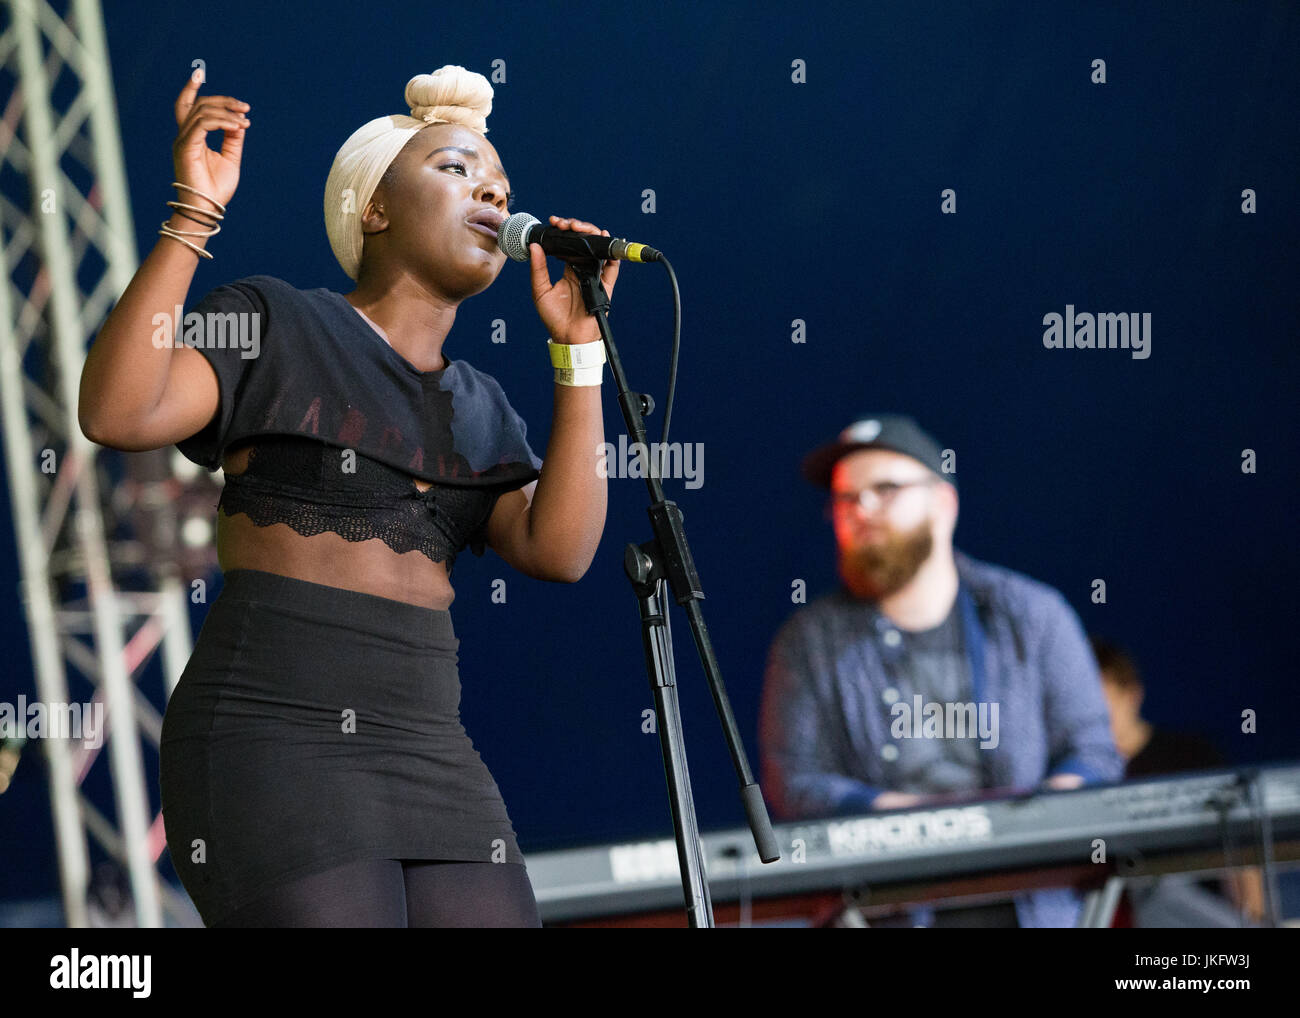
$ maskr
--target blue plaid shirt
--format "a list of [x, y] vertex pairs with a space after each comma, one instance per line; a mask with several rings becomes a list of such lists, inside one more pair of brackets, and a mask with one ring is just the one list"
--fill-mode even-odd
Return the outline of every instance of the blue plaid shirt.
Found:
[[[892, 627], [871, 602], [859, 600], [842, 588], [799, 609], [781, 627], [770, 650], [765, 677], [759, 739], [764, 793], [776, 817], [802, 819], [867, 812], [878, 793], [899, 789], [900, 742], [891, 737], [891, 705], [897, 698], [888, 666]], [[969, 593], [984, 645], [980, 689], [974, 699], [999, 704], [999, 739], [996, 748], [981, 750], [986, 788], [1028, 789], [1057, 774], [1079, 774], [1088, 783], [1121, 780], [1124, 764], [1113, 743], [1097, 667], [1078, 617], [1058, 590], [1013, 571], [953, 552], [961, 585]], [[1073, 926], [1081, 902], [1071, 890], [1049, 890], [1015, 898], [1021, 926]]]

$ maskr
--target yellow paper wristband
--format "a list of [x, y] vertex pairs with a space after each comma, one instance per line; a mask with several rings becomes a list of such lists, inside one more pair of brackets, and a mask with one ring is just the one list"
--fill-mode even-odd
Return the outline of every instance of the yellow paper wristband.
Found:
[[579, 369], [602, 366], [607, 360], [603, 342], [599, 341], [577, 345], [556, 343], [548, 338], [548, 345], [552, 366], [559, 369]]

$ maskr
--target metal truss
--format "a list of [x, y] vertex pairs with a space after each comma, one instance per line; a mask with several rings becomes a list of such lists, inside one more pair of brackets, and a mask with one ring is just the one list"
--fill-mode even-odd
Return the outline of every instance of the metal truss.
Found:
[[[138, 263], [99, 0], [5, 0], [0, 6], [0, 96], [11, 95], [0, 119], [0, 421], [22, 578], [21, 587], [39, 698], [43, 704], [69, 704], [69, 673], [91, 683], [94, 702], [102, 703], [116, 817], [110, 818], [89, 802], [81, 786], [101, 753], [80, 740], [40, 738], [46, 760], [66, 923], [72, 927], [90, 926], [90, 838], [118, 862], [128, 877], [136, 925], [197, 924], [195, 909], [156, 869], [165, 844], [161, 819], [149, 807], [142, 741], [158, 743], [162, 718], [136, 681], [158, 653], [169, 698], [192, 648], [183, 569], [155, 544], [142, 555], [140, 539], [116, 534], [113, 507], [125, 486], [166, 503], [167, 453], [107, 454], [83, 436], [77, 418], [79, 380], [88, 342], [129, 283]], [[109, 470], [134, 461], [153, 482], [114, 487]], [[149, 573], [141, 591], [118, 589], [132, 563]]]

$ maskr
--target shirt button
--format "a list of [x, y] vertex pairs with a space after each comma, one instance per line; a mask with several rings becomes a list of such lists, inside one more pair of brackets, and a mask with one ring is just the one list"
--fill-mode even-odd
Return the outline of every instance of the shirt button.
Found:
[[887, 744], [881, 747], [880, 753], [881, 757], [887, 761], [893, 761], [897, 759], [899, 755], [899, 751], [897, 747], [891, 744]]
[[894, 704], [899, 698], [898, 690], [893, 687], [887, 687], [882, 692], [882, 698], [885, 704], [890, 705]]
[[897, 647], [901, 642], [901, 635], [896, 629], [889, 629], [883, 635], [883, 642], [890, 647]]

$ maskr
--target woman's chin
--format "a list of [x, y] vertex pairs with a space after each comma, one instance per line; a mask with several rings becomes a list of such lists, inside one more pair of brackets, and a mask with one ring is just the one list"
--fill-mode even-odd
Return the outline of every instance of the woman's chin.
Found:
[[485, 287], [495, 281], [501, 273], [507, 259], [504, 253], [498, 252], [499, 257], [489, 254], [483, 264], [487, 266], [488, 279]]
[[494, 258], [485, 250], [480, 255], [469, 257], [450, 267], [445, 261], [428, 267], [425, 277], [435, 289], [456, 294], [461, 301], [484, 291], [497, 279], [505, 260]]

